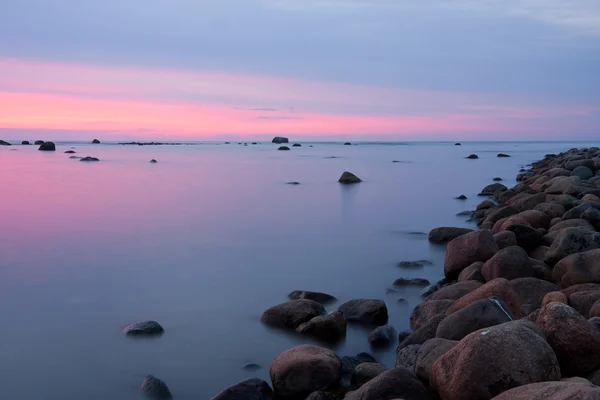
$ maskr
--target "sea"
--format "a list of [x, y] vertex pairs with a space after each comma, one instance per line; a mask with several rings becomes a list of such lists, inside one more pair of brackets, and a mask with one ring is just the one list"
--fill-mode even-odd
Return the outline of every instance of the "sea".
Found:
[[[259, 320], [263, 310], [285, 301], [293, 290], [322, 291], [339, 299], [326, 307], [329, 312], [350, 299], [383, 299], [387, 304], [391, 325], [399, 332], [409, 329], [409, 314], [422, 300], [419, 287], [393, 288], [395, 278], [426, 278], [433, 283], [443, 277], [444, 246], [429, 244], [426, 233], [438, 226], [475, 227], [461, 212], [474, 209], [482, 199], [476, 195], [497, 176], [510, 188], [520, 169], [548, 154], [600, 144], [587, 142], [462, 142], [461, 147], [452, 142], [344, 143], [304, 142], [288, 151], [278, 151], [279, 144], [235, 141], [228, 145], [223, 142], [196, 142], [177, 145], [151, 146], [57, 142], [56, 152], [38, 151], [38, 146], [0, 146], [0, 397], [4, 399], [57, 399], [122, 400], [135, 398], [140, 383], [149, 373], [165, 381], [176, 399], [207, 399], [236, 382], [255, 376], [269, 381], [269, 363], [281, 352], [302, 342], [323, 345], [307, 337], [266, 327]], [[394, 366], [396, 344], [386, 349], [371, 349], [366, 327], [349, 324], [347, 338], [332, 348], [341, 356], [369, 352], [388, 367]], [[121, 332], [130, 322], [156, 320], [166, 329], [164, 335], [154, 338], [131, 338]], [[356, 174], [364, 182], [343, 186], [336, 181], [345, 170]], [[424, 259], [433, 263], [417, 269], [400, 269], [398, 262]], [[100, 162], [82, 162], [69, 156], [93, 156]], [[257, 371], [242, 368], [247, 363], [259, 364]], [[476, 160], [464, 158], [473, 153], [480, 157]], [[510, 158], [497, 158], [498, 153], [510, 154]], [[464, 193], [468, 200], [454, 200]]]

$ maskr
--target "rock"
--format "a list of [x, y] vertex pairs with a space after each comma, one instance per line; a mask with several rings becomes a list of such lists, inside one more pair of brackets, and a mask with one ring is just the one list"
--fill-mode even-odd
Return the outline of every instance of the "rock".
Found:
[[462, 195], [459, 196], [454, 199], [459, 200], [465, 200], [469, 199], [466, 197], [468, 196]]
[[498, 297], [492, 297], [476, 301], [462, 309], [447, 316], [438, 326], [435, 337], [451, 340], [459, 341], [467, 335], [477, 330], [511, 321], [514, 319], [507, 306]]
[[422, 380], [427, 383], [430, 381], [432, 368], [436, 360], [460, 342], [439, 338], [434, 338], [427, 341], [419, 347], [416, 363], [416, 375]]
[[446, 316], [442, 314], [437, 314], [432, 317], [427, 323], [401, 340], [399, 336], [399, 345], [396, 351], [399, 351], [403, 348], [410, 345], [415, 344], [422, 344], [428, 340], [434, 338], [436, 334], [437, 328], [439, 324]]
[[530, 383], [550, 381], [561, 379], [560, 370], [555, 354], [533, 324], [522, 321], [514, 321], [476, 331], [468, 335], [455, 346], [440, 357], [433, 365], [431, 376], [431, 384], [444, 400], [489, 399], [509, 389]]
[[503, 181], [503, 179], [499, 177], [495, 177], [494, 176], [493, 181], [498, 182]]
[[590, 374], [587, 379], [594, 385], [599, 386], [600, 386], [600, 370], [597, 370]]
[[384, 302], [380, 300], [368, 299], [357, 299], [355, 300], [351, 300], [341, 305], [339, 309], [344, 315], [348, 321], [356, 321], [364, 324], [377, 325], [386, 325], [388, 318], [387, 308]]
[[97, 139], [93, 139], [92, 143], [95, 144], [100, 144], [100, 141]]
[[594, 174], [592, 170], [585, 166], [581, 166], [577, 167], [572, 171], [570, 175], [572, 176], [576, 176], [583, 180], [586, 180], [594, 176]]
[[272, 143], [279, 144], [285, 143], [289, 143], [289, 139], [285, 137], [275, 137], [272, 139]]
[[583, 159], [579, 160], [567, 161], [563, 166], [566, 170], [572, 171], [576, 169], [578, 167], [582, 166], [586, 167], [590, 169], [594, 169], [594, 161], [589, 159]]
[[480, 195], [492, 195], [496, 192], [498, 191], [502, 192], [508, 190], [508, 189], [505, 185], [498, 183], [494, 183], [489, 185], [482, 189]]
[[349, 142], [345, 142], [344, 145], [349, 146], [353, 144]]
[[494, 202], [489, 200], [486, 200], [482, 202], [476, 207], [476, 211], [489, 209], [494, 207], [496, 206]]
[[0, 141], [0, 146], [11, 146], [11, 144], [5, 141], [1, 140]]
[[600, 389], [589, 382], [576, 382], [555, 381], [551, 382], [547, 382], [530, 384], [517, 387], [505, 392], [500, 395], [493, 398], [493, 400], [587, 400], [595, 400], [600, 399]]
[[552, 302], [540, 310], [535, 323], [545, 333], [547, 341], [554, 351], [559, 362], [563, 376], [584, 376], [592, 372], [600, 366], [600, 331], [590, 323], [574, 309], [562, 303]]
[[269, 326], [287, 329], [295, 329], [314, 318], [325, 314], [325, 309], [321, 304], [311, 300], [303, 299], [298, 300], [292, 300], [275, 306], [270, 308], [263, 313], [261, 317], [261, 322]]
[[554, 265], [561, 260], [569, 255], [590, 250], [598, 249], [600, 241], [600, 234], [585, 229], [577, 228], [566, 228], [558, 231], [548, 251], [544, 260], [549, 265]]
[[337, 386], [340, 380], [342, 368], [340, 360], [334, 352], [325, 348], [307, 344], [303, 344], [287, 350], [277, 356], [273, 361], [270, 368], [270, 376], [275, 394], [284, 398], [303, 398], [315, 391], [325, 390]]
[[564, 304], [568, 304], [568, 300], [566, 295], [563, 293], [559, 291], [554, 291], [546, 294], [542, 300], [541, 307], [543, 307], [550, 303], [555, 302], [563, 303]]
[[413, 279], [405, 278], [399, 278], [394, 281], [393, 285], [398, 286], [426, 286], [430, 284], [431, 283], [427, 280], [422, 278], [411, 278]]
[[430, 242], [434, 243], [443, 244], [447, 243], [460, 236], [461, 236], [474, 231], [472, 229], [452, 227], [439, 227], [433, 229], [429, 234], [428, 238]]
[[352, 371], [351, 380], [351, 385], [358, 388], [381, 374], [386, 370], [385, 366], [379, 363], [375, 362], [368, 363], [363, 363], [359, 365]]
[[512, 198], [506, 203], [521, 210], [530, 210], [535, 208], [539, 204], [547, 202], [547, 195], [544, 193], [538, 193], [534, 194], [522, 193], [523, 194]]
[[553, 283], [540, 279], [529, 277], [511, 280], [509, 283], [510, 287], [517, 295], [519, 299], [521, 307], [526, 314], [528, 314], [541, 307], [543, 298], [545, 297], [547, 293], [559, 291], [560, 287]]
[[600, 317], [600, 301], [596, 301], [592, 306], [589, 312], [588, 318], [589, 317], [591, 321], [591, 319]]
[[292, 147], [301, 147], [301, 144], [297, 143], [294, 143]]
[[566, 257], [559, 261], [555, 266], [553, 270], [553, 280], [563, 287], [568, 287], [574, 285], [586, 283], [600, 283], [600, 253], [600, 249], [596, 249], [580, 253], [576, 253]]
[[422, 267], [426, 265], [432, 265], [431, 261], [425, 260], [419, 260], [417, 261], [401, 261], [398, 265], [399, 267], [408, 268], [418, 268]]
[[157, 160], [156, 159], [152, 159], [151, 158], [150, 163], [154, 163], [152, 164], [157, 163]]
[[579, 228], [591, 231], [591, 232], [595, 232], [594, 228], [589, 221], [582, 219], [570, 219], [559, 222], [554, 225], [549, 229], [549, 233], [551, 233], [565, 229], [570, 228]]
[[42, 140], [38, 140], [33, 143], [36, 145], [41, 145], [45, 142]]
[[329, 391], [319, 391], [311, 393], [305, 400], [343, 400], [343, 399], [345, 395], [345, 390], [341, 390], [337, 389], [339, 390]]
[[449, 242], [447, 246], [444, 262], [444, 272], [447, 279], [456, 279], [462, 270], [477, 261], [485, 262], [493, 256], [499, 249], [490, 230], [482, 230], [472, 232], [456, 238]]
[[286, 146], [281, 146], [277, 149], [280, 151], [286, 151], [290, 150], [290, 148]]
[[485, 299], [495, 296], [500, 298], [509, 309], [514, 318], [517, 319], [524, 317], [526, 315], [522, 309], [519, 298], [512, 288], [509, 281], [503, 278], [497, 278], [485, 284], [457, 300], [447, 311], [446, 314], [449, 315], [464, 308], [478, 300]]
[[479, 158], [476, 154], [472, 154], [466, 157], [468, 159], [477, 159]]
[[600, 298], [600, 291], [584, 291], [578, 292], [571, 294], [568, 298], [568, 303], [563, 303], [569, 305], [582, 315], [586, 319], [593, 317], [590, 313], [590, 311], [594, 305]]
[[24, 145], [30, 145], [30, 142], [25, 140], [26, 141], [22, 141], [21, 144]]
[[495, 240], [497, 244], [499, 249], [501, 250], [510, 246], [515, 246], [517, 245], [517, 241], [516, 236], [513, 231], [505, 231], [494, 234], [494, 240]]
[[300, 185], [300, 182], [294, 181], [290, 181], [292, 182], [287, 182], [288, 185]]
[[77, 153], [73, 150], [68, 150], [63, 153], [67, 154], [73, 154]]
[[427, 300], [414, 308], [410, 316], [410, 325], [413, 330], [416, 330], [427, 324], [435, 315], [444, 315], [448, 309], [454, 302], [454, 300]]
[[584, 201], [596, 202], [600, 203], [600, 197], [597, 196], [592, 194], [587, 194], [583, 196], [581, 200]]
[[302, 291], [298, 290], [290, 293], [288, 296], [291, 300], [306, 299], [315, 301], [322, 304], [326, 304], [331, 302], [338, 301], [335, 297], [325, 293], [308, 291]]
[[515, 215], [524, 219], [535, 229], [544, 228], [542, 229], [546, 229], [550, 228], [551, 218], [542, 211], [535, 210], [527, 210]]
[[70, 156], [69, 159], [80, 159], [83, 157], [75, 156]]
[[509, 190], [502, 192], [496, 198], [497, 201], [502, 204], [506, 203], [507, 201], [516, 195], [516, 192], [513, 190], [509, 189]]
[[535, 210], [543, 212], [551, 218], [562, 217], [566, 211], [564, 207], [560, 204], [556, 203], [541, 203], [534, 207], [534, 211]]
[[396, 355], [395, 367], [403, 367], [410, 371], [411, 373], [416, 374], [416, 362], [418, 354], [419, 349], [422, 345], [416, 344], [407, 346], [399, 350]]
[[482, 270], [484, 263], [480, 262], [477, 262], [472, 264], [468, 267], [462, 270], [457, 279], [458, 282], [469, 281], [476, 281], [481, 283], [486, 282], [482, 274]]
[[251, 378], [238, 383], [226, 389], [215, 396], [210, 400], [271, 400], [273, 397], [273, 393], [267, 382], [257, 378]]
[[409, 371], [405, 368], [401, 367], [396, 367], [382, 373], [356, 390], [347, 394], [344, 400], [390, 400], [394, 399], [417, 400], [432, 400], [433, 397], [420, 381]]
[[318, 316], [311, 319], [307, 322], [300, 325], [297, 329], [298, 333], [307, 334], [328, 342], [335, 342], [346, 336], [347, 323], [343, 313], [339, 311], [334, 311], [322, 316]]
[[545, 259], [547, 252], [550, 248], [547, 246], [539, 246], [532, 250], [528, 253], [530, 257], [534, 259], [539, 261], [543, 261]]
[[459, 146], [462, 144], [458, 142], [454, 144], [456, 145], [454, 146]]
[[355, 356], [345, 356], [341, 358], [342, 370], [343, 375], [349, 375], [354, 371], [357, 366], [363, 363], [378, 363], [374, 357], [368, 353], [363, 352], [358, 354]]
[[159, 379], [149, 374], [142, 382], [139, 390], [142, 395], [146, 398], [154, 400], [169, 400], [173, 398], [173, 397], [166, 383]]
[[[43, 151], [55, 151], [56, 149], [55, 144], [52, 142], [43, 142], [40, 146], [38, 150]], [[37, 142], [36, 143], [37, 145]]]
[[501, 207], [493, 211], [486, 217], [485, 221], [490, 223], [492, 226], [498, 221], [504, 218], [506, 218], [516, 214], [520, 211], [514, 207], [510, 206], [504, 206], [506, 207]]
[[566, 221], [568, 220], [579, 219], [583, 214], [586, 211], [590, 208], [600, 209], [600, 203], [592, 202], [582, 202], [577, 205], [563, 215], [562, 219]]
[[600, 230], [600, 210], [597, 209], [593, 207], [591, 207], [587, 209], [581, 214], [581, 219], [588, 221], [596, 230]]
[[408, 301], [406, 299], [402, 298], [398, 298], [397, 301], [397, 303], [400, 305], [404, 305], [402, 306], [408, 305]]
[[552, 272], [552, 268], [547, 265], [542, 261], [537, 260], [530, 258], [531, 265], [535, 272], [538, 279], [544, 280], [549, 282], [553, 282]]
[[128, 335], [159, 335], [164, 333], [164, 329], [158, 322], [154, 321], [144, 321], [142, 322], [134, 323], [124, 328], [123, 332]]
[[577, 284], [561, 290], [561, 292], [567, 296], [568, 297], [572, 295], [574, 293], [588, 291], [593, 291], [600, 290], [600, 284], [598, 283], [586, 283], [584, 284]]
[[502, 158], [506, 158], [511, 157], [510, 155], [502, 153], [499, 153], [497, 156], [497, 157]]
[[100, 161], [99, 159], [94, 157], [91, 157], [87, 156], [89, 157], [85, 157], [81, 159], [80, 160], [80, 161], [85, 162], [96, 162]]
[[508, 280], [527, 277], [534, 277], [535, 273], [532, 267], [527, 254], [525, 250], [518, 246], [509, 246], [509, 247], [499, 250], [493, 257], [486, 261], [482, 269], [482, 274], [484, 278], [488, 282], [496, 278], [504, 278]]
[[520, 224], [512, 225], [507, 227], [507, 230], [513, 232], [515, 235], [518, 245], [527, 251], [538, 247], [542, 245], [544, 241], [544, 236], [540, 231], [533, 228], [529, 226]]
[[434, 293], [439, 289], [437, 285], [429, 285], [425, 287], [424, 287], [421, 292], [420, 294], [423, 298], [427, 298], [428, 297]]
[[346, 184], [352, 184], [362, 182], [362, 180], [355, 175], [347, 171], [345, 171], [341, 176], [338, 181], [339, 183]]
[[261, 367], [261, 366], [257, 364], [253, 363], [247, 363], [242, 366], [242, 369], [250, 371], [254, 371], [262, 368]]
[[566, 210], [573, 208], [578, 201], [575, 197], [568, 195], [547, 195], [546, 198], [547, 202], [552, 203], [556, 203], [563, 206]]
[[382, 347], [387, 346], [393, 343], [396, 336], [396, 332], [392, 326], [388, 325], [384, 325], [376, 328], [369, 334], [368, 339], [370, 344], [375, 347]]

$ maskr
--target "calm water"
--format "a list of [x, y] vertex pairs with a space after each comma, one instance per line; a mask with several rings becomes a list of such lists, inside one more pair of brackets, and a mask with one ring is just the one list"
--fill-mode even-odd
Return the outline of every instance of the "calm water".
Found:
[[[194, 146], [146, 146], [90, 145], [60, 144], [55, 153], [38, 152], [36, 146], [0, 147], [0, 313], [3, 322], [0, 332], [0, 384], [3, 399], [132, 399], [144, 375], [153, 374], [166, 381], [177, 399], [207, 399], [227, 386], [254, 375], [267, 380], [270, 361], [283, 350], [310, 339], [268, 329], [259, 323], [259, 315], [268, 307], [283, 302], [290, 291], [300, 289], [325, 291], [339, 298], [328, 310], [351, 298], [380, 298], [387, 302], [391, 323], [398, 330], [408, 329], [408, 315], [420, 301], [417, 289], [385, 294], [398, 277], [424, 277], [434, 281], [442, 277], [443, 248], [429, 244], [425, 237], [407, 233], [424, 232], [441, 225], [469, 226], [457, 213], [474, 207], [481, 199], [474, 196], [497, 175], [511, 186], [519, 168], [550, 153], [590, 145], [586, 143], [462, 143], [418, 143], [407, 145], [344, 145], [315, 143], [280, 153], [272, 143], [249, 146], [205, 144]], [[158, 320], [167, 330], [162, 337], [150, 340], [126, 338], [119, 330], [131, 322], [149, 319]], [[335, 348], [342, 356], [370, 350], [365, 330], [351, 326], [346, 341]], [[395, 265], [401, 260], [430, 259], [435, 265], [406, 272]], [[354, 172], [366, 182], [346, 188], [335, 182], [345, 169]], [[101, 163], [85, 164], [62, 153], [73, 145], [80, 156], [97, 156]], [[387, 365], [394, 366], [394, 347], [373, 354]], [[257, 371], [243, 371], [242, 364], [253, 362], [264, 367]], [[464, 160], [469, 153], [478, 153], [480, 160]], [[396, 303], [399, 296], [408, 299], [408, 307]], [[512, 158], [495, 158], [498, 152], [510, 153]], [[468, 202], [452, 199], [466, 193]], [[300, 181], [300, 186], [286, 185], [287, 181]], [[148, 164], [153, 157], [160, 163]]]

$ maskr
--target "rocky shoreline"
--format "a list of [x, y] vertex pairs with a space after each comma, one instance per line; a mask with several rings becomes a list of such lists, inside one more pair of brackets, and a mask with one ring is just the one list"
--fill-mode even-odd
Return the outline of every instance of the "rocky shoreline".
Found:
[[[212, 400], [267, 399], [313, 400], [336, 399], [359, 400], [482, 399], [600, 399], [600, 349], [600, 170], [600, 148], [575, 149], [556, 155], [550, 154], [517, 176], [518, 185], [509, 188], [497, 182], [483, 189], [480, 195], [488, 197], [470, 214], [480, 229], [441, 227], [430, 231], [429, 241], [445, 246], [444, 279], [424, 289], [425, 300], [414, 309], [410, 317], [412, 331], [400, 333], [395, 366], [387, 369], [366, 352], [353, 357], [341, 357], [325, 347], [305, 344], [288, 349], [274, 359], [270, 367], [271, 385], [255, 377], [234, 385], [215, 396]], [[387, 305], [378, 299], [354, 299], [343, 304], [327, 314], [323, 305], [336, 299], [324, 293], [297, 291], [290, 294], [290, 301], [273, 307], [263, 313], [261, 321], [268, 325], [305, 334], [325, 342], [336, 341], [345, 335], [347, 323], [355, 323], [373, 327], [369, 340], [373, 345], [385, 345], [394, 341], [396, 333], [388, 323]]]

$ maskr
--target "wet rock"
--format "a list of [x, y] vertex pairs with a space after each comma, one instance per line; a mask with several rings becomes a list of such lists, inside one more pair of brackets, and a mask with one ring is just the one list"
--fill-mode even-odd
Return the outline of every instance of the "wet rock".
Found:
[[149, 374], [142, 382], [139, 390], [143, 397], [153, 400], [169, 400], [173, 398], [173, 397], [166, 383], [159, 379]]
[[277, 356], [273, 361], [270, 368], [270, 376], [275, 394], [284, 398], [303, 398], [315, 391], [325, 390], [337, 386], [340, 380], [342, 369], [340, 360], [334, 352], [325, 348], [307, 344], [303, 344], [287, 350]]
[[438, 285], [429, 285], [422, 289], [422, 290], [420, 294], [423, 298], [426, 298], [434, 293], [439, 289], [437, 286]]
[[418, 260], [416, 261], [401, 261], [398, 265], [399, 267], [408, 268], [418, 268], [422, 267], [426, 265], [432, 265], [431, 261], [425, 260]]
[[591, 169], [585, 166], [578, 166], [580, 167], [576, 167], [571, 173], [571, 176], [576, 176], [583, 180], [586, 180], [594, 176], [594, 174]]
[[428, 238], [430, 242], [434, 243], [443, 244], [447, 243], [460, 236], [461, 236], [474, 231], [472, 229], [452, 227], [439, 227], [433, 229], [429, 234]]
[[430, 381], [432, 368], [436, 360], [460, 342], [439, 338], [434, 338], [427, 341], [419, 347], [416, 363], [416, 375], [426, 383]]
[[294, 181], [290, 181], [292, 182], [287, 182], [288, 185], [300, 185], [300, 182]]
[[97, 139], [93, 139], [92, 143], [95, 144], [100, 144], [100, 141]]
[[600, 234], [589, 230], [578, 228], [566, 228], [558, 231], [548, 251], [544, 260], [549, 265], [554, 265], [561, 260], [569, 255], [590, 250], [598, 249], [600, 241]]
[[344, 375], [348, 375], [352, 373], [358, 365], [365, 363], [378, 363], [374, 357], [368, 353], [363, 352], [358, 354], [355, 356], [345, 356], [341, 358], [342, 372]]
[[453, 304], [455, 300], [427, 300], [414, 308], [410, 316], [410, 325], [413, 330], [416, 330], [427, 324], [435, 315], [445, 315], [449, 307]]
[[36, 145], [41, 145], [45, 142], [42, 140], [37, 140], [33, 143]]
[[157, 163], [157, 160], [156, 159], [152, 159], [151, 158], [150, 163], [154, 163], [152, 164]]
[[400, 278], [395, 280], [393, 284], [396, 286], [426, 286], [430, 284], [431, 283], [427, 280], [422, 278]]
[[557, 380], [561, 378], [559, 365], [552, 349], [540, 334], [535, 325], [521, 321], [514, 321], [476, 331], [468, 335], [455, 346], [440, 357], [433, 365], [430, 382], [444, 400], [489, 399], [511, 388], [531, 383]]
[[507, 230], [513, 232], [515, 235], [518, 245], [527, 251], [536, 248], [540, 246], [544, 243], [544, 237], [542, 233], [538, 230], [526, 225], [518, 224], [507, 226]]
[[599, 210], [595, 208], [591, 207], [587, 209], [581, 214], [581, 219], [588, 221], [596, 230], [600, 230], [600, 210]]
[[261, 367], [261, 366], [255, 363], [247, 363], [242, 366], [242, 369], [250, 371], [254, 371], [262, 368]]
[[566, 295], [563, 293], [559, 291], [554, 291], [546, 294], [542, 300], [541, 307], [543, 307], [550, 303], [555, 302], [563, 303], [564, 304], [568, 304], [568, 300]]
[[484, 188], [483, 189], [479, 195], [494, 195], [494, 193], [498, 192], [502, 192], [508, 190], [508, 189], [505, 185], [498, 183], [494, 183], [489, 185]]
[[164, 329], [158, 322], [154, 321], [145, 321], [141, 322], [134, 323], [124, 328], [123, 332], [128, 335], [159, 335], [164, 333]]
[[546, 294], [560, 290], [559, 286], [553, 283], [540, 279], [529, 277], [511, 280], [509, 283], [510, 287], [517, 295], [519, 299], [521, 307], [526, 314], [530, 313], [542, 306], [542, 301]]
[[449, 315], [440, 323], [436, 332], [436, 337], [451, 340], [459, 341], [467, 335], [474, 331], [507, 322], [512, 321], [513, 317], [508, 308], [498, 297], [491, 297], [489, 298], [476, 301], [456, 312]]
[[524, 317], [526, 315], [522, 309], [519, 298], [512, 288], [509, 281], [503, 278], [497, 278], [485, 284], [457, 300], [447, 311], [448, 315], [460, 310], [464, 308], [478, 300], [485, 299], [495, 296], [500, 298], [509, 309], [514, 318], [517, 319]]
[[331, 302], [338, 301], [335, 297], [325, 293], [299, 290], [289, 293], [288, 297], [292, 300], [306, 299], [315, 301], [322, 304], [326, 304]]
[[494, 176], [493, 181], [498, 182], [503, 181], [503, 179], [499, 177], [495, 177]]
[[508, 280], [527, 277], [534, 277], [535, 273], [532, 267], [527, 254], [525, 250], [518, 246], [509, 246], [509, 247], [499, 250], [493, 257], [486, 261], [482, 269], [482, 275], [486, 281], [490, 281], [496, 278], [504, 278]]
[[416, 377], [416, 376], [405, 368], [401, 367], [396, 367], [382, 373], [356, 390], [347, 394], [344, 400], [389, 400], [394, 399], [417, 400], [432, 400], [433, 396]]
[[210, 400], [271, 400], [273, 397], [273, 393], [267, 382], [257, 378], [251, 378], [238, 383], [226, 389], [215, 396]]
[[403, 367], [410, 371], [411, 373], [416, 374], [416, 363], [419, 349], [421, 345], [416, 344], [407, 346], [399, 350], [396, 355], [395, 367]]
[[261, 322], [269, 326], [287, 329], [296, 329], [302, 324], [307, 322], [314, 318], [325, 314], [325, 308], [319, 303], [311, 300], [303, 299], [298, 300], [292, 300], [275, 306], [270, 308], [263, 313], [261, 317]]
[[500, 395], [493, 398], [493, 400], [576, 400], [595, 400], [600, 399], [600, 388], [589, 382], [577, 381], [579, 382], [570, 382], [564, 381], [558, 381], [530, 384], [517, 387], [505, 392]]
[[466, 157], [468, 159], [477, 159], [479, 158], [476, 154], [472, 154]]
[[479, 261], [484, 262], [491, 258], [499, 250], [491, 231], [487, 230], [481, 230], [472, 232], [456, 238], [448, 243], [444, 261], [444, 272], [447, 279], [456, 279], [462, 270], [475, 262]]
[[482, 274], [482, 270], [484, 263], [482, 262], [477, 262], [472, 264], [468, 267], [462, 270], [457, 279], [458, 282], [469, 281], [475, 281], [483, 283], [485, 280]]
[[500, 250], [511, 246], [515, 246], [517, 245], [517, 241], [516, 236], [513, 231], [502, 231], [504, 232], [499, 232], [495, 234], [494, 235], [494, 239], [496, 242]]
[[288, 151], [291, 149], [287, 146], [281, 146], [277, 149], [280, 151]]
[[428, 340], [434, 338], [439, 324], [445, 317], [445, 315], [439, 314], [434, 316], [424, 325], [420, 328], [413, 332], [408, 336], [401, 341], [398, 347], [397, 351], [399, 351], [403, 348], [410, 345], [415, 344], [422, 344]]
[[370, 344], [375, 347], [382, 347], [387, 346], [393, 343], [396, 337], [396, 331], [392, 326], [388, 325], [384, 325], [376, 328], [370, 333], [368, 339]]
[[381, 374], [386, 371], [386, 367], [380, 363], [374, 362], [370, 362], [368, 363], [363, 363], [359, 365], [352, 371], [351, 380], [351, 385], [357, 388], [363, 385]]
[[277, 137], [279, 136], [272, 138], [272, 143], [279, 144], [285, 143], [289, 143], [289, 139], [285, 137]]
[[468, 196], [462, 195], [459, 196], [454, 199], [459, 200], [465, 200], [469, 199], [466, 197]]
[[589, 159], [582, 159], [578, 160], [568, 161], [562, 166], [567, 170], [572, 171], [581, 166], [582, 166], [586, 167], [590, 169], [594, 169], [594, 161]]
[[[56, 149], [56, 147], [54, 143], [52, 142], [43, 142], [42, 144], [41, 142], [39, 149], [37, 150], [44, 151], [55, 151]], [[36, 143], [37, 145], [37, 142]]]
[[355, 175], [347, 171], [345, 171], [341, 176], [338, 181], [339, 183], [346, 184], [352, 184], [361, 182], [362, 180]]
[[553, 277], [555, 282], [566, 288], [573, 285], [588, 283], [600, 283], [600, 253], [600, 249], [596, 249], [580, 253], [573, 254], [564, 258], [557, 263], [553, 270]]
[[541, 309], [535, 323], [545, 333], [547, 341], [554, 351], [559, 362], [563, 376], [584, 376], [592, 372], [600, 366], [600, 331], [590, 323], [574, 309], [562, 303], [554, 302]]
[[590, 311], [594, 305], [600, 298], [600, 291], [586, 291], [578, 292], [571, 294], [568, 298], [568, 303], [564, 303], [569, 305], [582, 315], [585, 319], [592, 317], [590, 314]]
[[384, 301], [372, 299], [354, 299], [356, 300], [351, 300], [341, 305], [339, 309], [344, 315], [348, 321], [356, 321], [364, 324], [377, 325], [386, 325], [388, 318], [387, 308]]
[[344, 145], [349, 146], [353, 144], [349, 142], [345, 142]]
[[79, 159], [82, 162], [96, 162], [100, 161], [99, 159], [94, 157], [88, 157], [90, 156]]
[[502, 153], [499, 153], [497, 156], [497, 157], [502, 158], [506, 158], [511, 157], [510, 155]]
[[494, 207], [496, 206], [494, 202], [489, 200], [486, 200], [477, 205], [476, 210], [476, 211], [489, 209]]
[[298, 333], [307, 334], [328, 342], [335, 342], [346, 336], [347, 323], [343, 313], [339, 311], [334, 311], [322, 316], [318, 316], [311, 319], [297, 328]]

